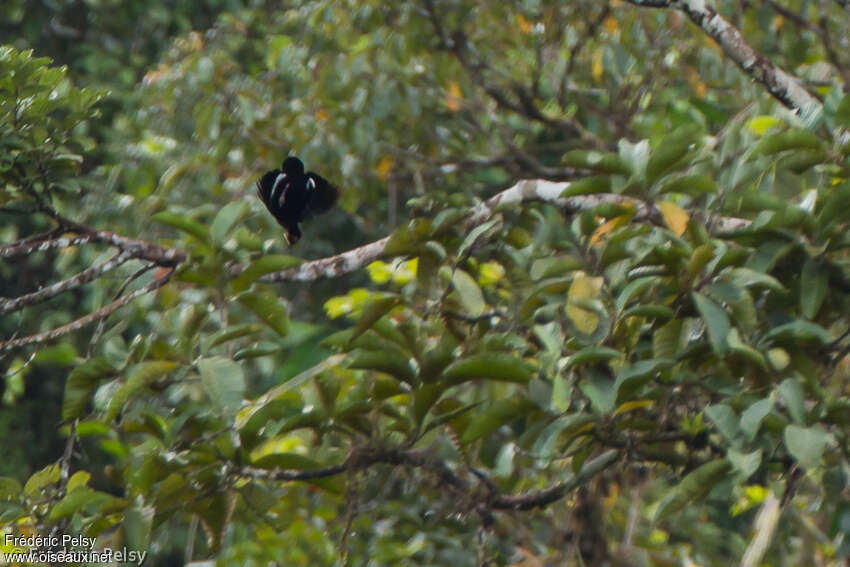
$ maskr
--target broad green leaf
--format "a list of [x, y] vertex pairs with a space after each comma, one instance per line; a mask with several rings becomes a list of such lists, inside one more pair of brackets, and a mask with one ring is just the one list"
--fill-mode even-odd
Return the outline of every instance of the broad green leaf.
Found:
[[155, 513], [155, 508], [151, 506], [142, 506], [140, 502], [136, 502], [124, 511], [124, 516], [123, 527], [126, 545], [131, 549], [142, 551], [148, 550], [150, 546], [151, 530]]
[[244, 292], [237, 296], [238, 301], [280, 336], [284, 336], [288, 333], [290, 322], [288, 312], [286, 308], [276, 295], [266, 290], [259, 290], [261, 291]]
[[688, 505], [701, 499], [708, 494], [715, 485], [725, 477], [730, 468], [730, 463], [725, 459], [716, 459], [701, 466], [691, 472], [663, 498], [656, 509], [654, 521], [661, 521], [674, 518]]
[[106, 410], [106, 421], [112, 421], [118, 414], [132, 395], [155, 379], [165, 376], [177, 367], [177, 363], [170, 361], [149, 361], [136, 364], [126, 370], [126, 380], [110, 398]]
[[579, 366], [623, 357], [623, 353], [615, 349], [603, 346], [588, 346], [570, 356], [564, 369], [566, 370], [575, 366]]
[[801, 320], [797, 320], [774, 328], [765, 335], [765, 340], [797, 346], [800, 341], [811, 341], [818, 342], [825, 345], [831, 343], [833, 339], [829, 332], [822, 327], [812, 322]]
[[417, 377], [415, 372], [411, 365], [412, 359], [396, 349], [377, 351], [358, 348], [349, 357], [348, 367], [353, 369], [374, 370], [383, 372], [392, 376], [399, 380], [412, 385], [416, 383]]
[[771, 155], [783, 151], [790, 150], [813, 149], [820, 149], [822, 144], [820, 138], [815, 134], [807, 130], [797, 129], [788, 129], [788, 130], [775, 134], [764, 136], [753, 148], [752, 155]]
[[607, 193], [611, 191], [611, 180], [609, 176], [605, 175], [603, 176], [593, 176], [585, 177], [576, 181], [570, 182], [566, 188], [561, 192], [560, 197], [565, 198], [576, 196], [603, 193]]
[[634, 280], [628, 283], [619, 294], [616, 301], [616, 308], [617, 312], [621, 312], [633, 297], [639, 294], [652, 286], [661, 284], [662, 280], [656, 276], [646, 276]]
[[207, 242], [209, 237], [209, 230], [206, 226], [183, 215], [169, 211], [162, 211], [155, 214], [150, 218], [155, 221], [176, 228], [193, 236], [202, 242]]
[[802, 269], [800, 284], [800, 305], [803, 315], [808, 319], [814, 319], [820, 309], [827, 294], [829, 286], [828, 275], [813, 259], [807, 258]]
[[462, 442], [466, 444], [473, 442], [507, 424], [520, 416], [524, 416], [535, 408], [534, 404], [525, 398], [515, 397], [511, 399], [494, 401], [488, 407], [478, 410], [462, 434]]
[[401, 303], [401, 299], [395, 295], [389, 295], [381, 297], [376, 297], [364, 305], [360, 317], [351, 335], [350, 342], [356, 339], [369, 329], [382, 317], [388, 313], [395, 307]]
[[461, 269], [457, 269], [453, 271], [451, 278], [453, 286], [456, 292], [460, 303], [466, 314], [471, 317], [478, 317], [484, 313], [486, 306], [482, 292], [476, 281], [471, 276]]
[[529, 273], [530, 277], [534, 280], [539, 280], [544, 278], [564, 276], [571, 272], [581, 268], [583, 264], [579, 258], [572, 256], [554, 256], [556, 257], [541, 258], [535, 259], [531, 266]]
[[589, 150], [572, 150], [563, 155], [561, 162], [567, 167], [590, 170], [604, 173], [628, 175], [630, 171], [618, 154]]
[[501, 216], [496, 217], [470, 230], [459, 247], [456, 254], [458, 258], [463, 258], [466, 254], [470, 252], [480, 239], [484, 238], [488, 238], [498, 231], [503, 224]]
[[84, 411], [87, 403], [100, 380], [114, 373], [115, 369], [103, 358], [97, 357], [85, 361], [71, 372], [66, 382], [62, 411], [62, 419], [66, 421], [80, 417]]
[[777, 390], [784, 400], [789, 413], [792, 419], [798, 424], [806, 424], [807, 413], [805, 399], [805, 394], [802, 385], [798, 379], [792, 378], [786, 378], [777, 388]]
[[683, 333], [685, 320], [680, 319], [673, 319], [656, 329], [653, 333], [653, 357], [663, 359], [676, 359], [679, 355], [686, 344], [687, 338], [686, 333]]
[[599, 324], [599, 317], [596, 312], [577, 305], [577, 300], [588, 299], [595, 299], [599, 296], [604, 283], [604, 278], [600, 277], [590, 277], [582, 272], [578, 272], [575, 276], [568, 292], [568, 300], [566, 308], [567, 315], [578, 330], [588, 335], [593, 333], [597, 328]]
[[48, 517], [52, 522], [62, 518], [70, 516], [78, 512], [85, 511], [91, 513], [95, 513], [101, 506], [110, 501], [118, 501], [115, 498], [105, 493], [94, 490], [86, 487], [78, 489], [65, 495], [65, 497], [53, 506], [50, 510]]
[[743, 474], [744, 481], [757, 471], [761, 464], [763, 451], [759, 449], [750, 453], [743, 453], [730, 448], [727, 452], [727, 458], [734, 469]]
[[215, 333], [209, 337], [209, 342], [206, 348], [209, 349], [224, 343], [258, 333], [264, 327], [256, 323], [247, 323], [249, 324], [234, 325]]
[[846, 129], [850, 128], [850, 95], [844, 95], [837, 106], [835, 115], [836, 123], [839, 127]]
[[0, 477], [0, 503], [14, 501], [18, 500], [21, 496], [23, 488], [18, 480], [6, 477]]
[[219, 246], [223, 245], [230, 231], [234, 225], [244, 219], [247, 215], [249, 211], [249, 207], [245, 201], [241, 200], [229, 203], [223, 207], [216, 215], [210, 227], [209, 233], [213, 243]]
[[716, 183], [713, 178], [706, 175], [686, 175], [677, 178], [665, 184], [658, 192], [659, 194], [674, 193], [679, 193], [694, 196], [698, 196], [706, 194], [715, 194], [718, 190]]
[[705, 323], [707, 328], [712, 348], [716, 354], [723, 354], [728, 350], [727, 337], [731, 328], [729, 318], [725, 310], [713, 300], [698, 292], [693, 292], [692, 295], [693, 300]]
[[603, 372], [595, 370], [592, 366], [585, 371], [587, 377], [579, 383], [579, 387], [583, 394], [589, 399], [594, 410], [598, 413], [604, 415], [608, 415], [614, 410], [616, 402], [617, 392], [615, 381]]
[[618, 401], [623, 401], [629, 398], [636, 389], [650, 380], [660, 372], [669, 368], [673, 365], [674, 360], [656, 359], [650, 359], [648, 360], [643, 360], [619, 369], [616, 375], [615, 388]]
[[725, 404], [716, 404], [710, 406], [705, 409], [705, 413], [715, 425], [720, 433], [730, 441], [736, 440], [739, 430], [739, 420], [733, 409]]
[[264, 255], [247, 266], [244, 271], [232, 280], [231, 285], [233, 291], [238, 293], [247, 289], [251, 283], [264, 275], [271, 273], [296, 267], [304, 261], [299, 258], [287, 255]]
[[821, 458], [829, 439], [828, 434], [821, 426], [803, 427], [793, 424], [787, 426], [784, 431], [784, 439], [785, 445], [792, 457], [805, 467], [809, 469], [815, 468], [819, 466], [821, 462]]
[[242, 367], [229, 359], [221, 357], [212, 357], [199, 360], [198, 365], [202, 387], [215, 408], [226, 418], [230, 421], [234, 419], [243, 402], [244, 395], [246, 386]]
[[770, 413], [773, 407], [773, 402], [772, 398], [768, 397], [753, 403], [742, 413], [740, 421], [740, 428], [749, 441], [753, 441], [755, 438], [762, 420]]
[[701, 132], [701, 126], [691, 124], [680, 128], [663, 138], [657, 147], [653, 148], [646, 166], [646, 174], [647, 182], [652, 183], [666, 173], [681, 167], [680, 161], [698, 140]]
[[31, 498], [36, 498], [41, 489], [51, 484], [57, 483], [60, 478], [60, 468], [58, 463], [52, 463], [30, 476], [24, 487], [24, 493]]
[[469, 356], [461, 359], [448, 366], [443, 373], [443, 377], [449, 384], [454, 385], [467, 381], [476, 379], [524, 383], [530, 381], [534, 375], [534, 369], [530, 364], [518, 357], [499, 353], [489, 353]]
[[756, 349], [744, 343], [741, 338], [738, 329], [732, 328], [727, 335], [726, 341], [730, 351], [738, 355], [755, 364], [763, 370], [768, 370], [767, 363], [764, 355]]

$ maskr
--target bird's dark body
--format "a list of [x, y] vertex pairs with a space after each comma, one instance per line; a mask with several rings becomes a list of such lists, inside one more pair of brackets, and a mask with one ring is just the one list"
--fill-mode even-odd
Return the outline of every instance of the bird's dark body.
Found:
[[288, 243], [293, 244], [302, 236], [298, 223], [313, 216], [327, 211], [334, 205], [339, 195], [338, 189], [321, 176], [313, 172], [305, 172], [303, 164], [297, 157], [289, 157], [282, 163], [282, 168], [266, 172], [257, 183], [257, 193], [269, 211], [286, 231]]

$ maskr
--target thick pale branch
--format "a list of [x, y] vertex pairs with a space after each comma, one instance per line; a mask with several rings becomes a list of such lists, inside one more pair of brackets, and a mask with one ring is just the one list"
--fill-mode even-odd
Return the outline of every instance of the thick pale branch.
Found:
[[744, 72], [763, 85], [772, 96], [791, 109], [807, 111], [822, 107], [821, 103], [800, 85], [798, 81], [779, 67], [774, 65], [747, 43], [740, 31], [720, 15], [703, 0], [627, 0], [632, 4], [643, 7], [664, 8], [677, 8], [684, 12], [691, 20], [720, 45], [726, 55], [736, 63]]
[[[496, 211], [498, 207], [526, 201], [545, 201], [562, 208], [568, 216], [604, 204], [616, 204], [633, 207], [635, 211], [634, 220], [662, 224], [661, 215], [655, 208], [637, 199], [615, 194], [599, 194], [564, 198], [559, 196], [569, 186], [569, 182], [552, 182], [544, 180], [523, 180], [476, 206], [465, 221], [464, 228], [468, 230], [488, 220]], [[334, 256], [307, 262], [298, 267], [265, 275], [260, 280], [268, 282], [299, 281], [314, 281], [318, 279], [338, 277], [359, 270], [374, 261], [383, 257], [389, 236], [379, 240]], [[724, 217], [713, 218], [703, 213], [695, 213], [695, 217], [704, 222], [710, 221], [712, 230], [718, 234], [741, 229], [749, 225], [748, 220]], [[245, 269], [241, 266], [232, 266], [231, 275], [236, 276]]]

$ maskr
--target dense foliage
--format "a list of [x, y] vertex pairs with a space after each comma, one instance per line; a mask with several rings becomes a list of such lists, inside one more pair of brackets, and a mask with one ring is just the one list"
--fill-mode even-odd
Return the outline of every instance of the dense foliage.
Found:
[[[782, 68], [809, 90], [801, 106], [777, 93], [776, 82], [735, 66], [733, 46], [715, 44], [691, 1], [651, 10], [640, 2], [317, 1], [206, 3], [208, 15], [163, 28], [155, 20], [185, 13], [190, 3], [157, 3], [135, 32], [103, 2], [91, 2], [91, 55], [68, 55], [69, 71], [14, 46], [0, 48], [0, 351], [5, 408], [37, 424], [37, 437], [21, 438], [15, 420], [0, 419], [8, 449], [0, 486], [0, 522], [7, 530], [78, 533], [150, 553], [151, 564], [294, 565], [367, 564], [502, 565], [840, 564], [850, 556], [848, 234], [850, 98], [844, 94], [850, 67], [836, 40], [850, 19], [840, 2], [716, 2], [715, 9], [770, 69]], [[304, 238], [291, 249], [253, 191], [256, 178], [291, 153], [344, 189], [339, 209], [304, 226]], [[52, 45], [11, 1], [4, 30], [21, 28], [22, 42], [50, 53]], [[133, 79], [91, 66], [113, 41], [115, 62], [139, 73]], [[134, 46], [148, 27], [174, 39], [166, 49]], [[41, 20], [62, 22], [72, 3], [57, 2]], [[366, 243], [371, 264], [336, 255]], [[73, 85], [110, 87], [113, 95]]]

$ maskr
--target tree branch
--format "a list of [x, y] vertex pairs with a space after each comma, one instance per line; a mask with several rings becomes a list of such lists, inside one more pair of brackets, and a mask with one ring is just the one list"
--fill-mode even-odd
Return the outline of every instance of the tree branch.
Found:
[[[561, 198], [561, 193], [570, 186], [570, 182], [553, 182], [539, 180], [523, 180], [474, 207], [464, 222], [464, 229], [468, 230], [487, 221], [500, 206], [529, 201], [544, 201], [560, 207], [568, 216], [606, 204], [615, 204], [634, 208], [635, 213], [633, 220], [651, 222], [659, 225], [663, 224], [660, 212], [650, 205], [637, 199], [617, 194], [598, 194]], [[259, 279], [264, 282], [305, 281], [338, 277], [355, 271], [385, 256], [385, 249], [390, 237], [384, 238], [334, 256], [311, 261], [294, 268], [268, 274]], [[693, 212], [692, 216], [702, 222], [710, 222], [712, 232], [722, 234], [745, 228], [751, 223], [747, 220], [729, 217], [715, 217], [703, 212]], [[234, 277], [243, 272], [246, 267], [234, 264], [230, 269], [230, 275]]]
[[269, 470], [252, 467], [241, 467], [238, 471], [239, 475], [250, 478], [280, 481], [308, 481], [335, 476], [344, 472], [364, 470], [376, 464], [387, 464], [427, 470], [437, 476], [442, 485], [454, 491], [467, 495], [480, 493], [486, 495], [486, 501], [480, 504], [493, 510], [526, 510], [545, 507], [559, 500], [616, 462], [619, 456], [617, 451], [609, 450], [586, 462], [579, 472], [567, 480], [547, 489], [515, 495], [495, 493], [496, 488], [492, 483], [480, 478], [473, 483], [458, 475], [445, 461], [438, 459], [430, 452], [423, 450], [402, 451], [395, 449], [388, 450], [354, 450], [343, 463], [318, 469], [306, 470]]
[[94, 280], [105, 273], [115, 269], [133, 257], [129, 252], [121, 251], [112, 258], [101, 264], [82, 271], [71, 277], [31, 293], [10, 299], [6, 298], [0, 298], [0, 314], [19, 309], [26, 306], [44, 302], [60, 294]]
[[119, 299], [96, 311], [57, 328], [46, 332], [6, 341], [0, 343], [0, 352], [35, 343], [42, 343], [77, 330], [110, 314], [139, 297], [157, 289], [162, 286], [170, 280], [174, 272], [173, 268], [163, 276]]
[[675, 8], [684, 12], [691, 20], [720, 45], [726, 55], [736, 63], [744, 72], [763, 85], [770, 94], [788, 108], [801, 111], [821, 108], [821, 103], [799, 84], [797, 80], [782, 69], [774, 65], [747, 43], [738, 29], [720, 15], [703, 0], [627, 0], [632, 4], [643, 7], [662, 8]]

